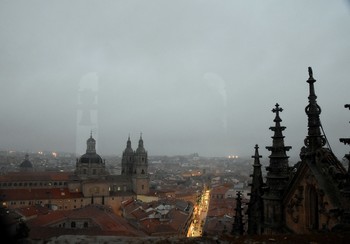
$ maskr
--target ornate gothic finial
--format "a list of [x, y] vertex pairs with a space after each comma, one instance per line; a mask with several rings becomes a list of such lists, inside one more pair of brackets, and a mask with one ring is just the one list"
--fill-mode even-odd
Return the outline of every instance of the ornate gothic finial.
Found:
[[263, 158], [261, 157], [263, 156], [259, 155], [259, 150], [258, 152], [259, 147], [257, 143], [255, 146], [255, 155], [251, 157], [255, 159], [254, 161], [254, 165], [260, 165], [260, 163], [259, 158]]
[[321, 124], [320, 119], [319, 117], [321, 113], [321, 109], [319, 105], [317, 103], [317, 97], [315, 93], [314, 84], [316, 81], [313, 77], [312, 70], [310, 66], [309, 69], [309, 78], [306, 83], [309, 83], [309, 97], [308, 95], [309, 104], [306, 106], [305, 111], [308, 117], [308, 135], [304, 142], [304, 143], [307, 148], [309, 152], [314, 152], [319, 148], [320, 148], [325, 145], [326, 142], [324, 137], [321, 134]]
[[314, 84], [312, 84], [316, 82], [316, 81], [313, 76], [312, 68], [310, 66], [308, 69], [309, 73], [309, 77], [307, 81], [308, 84], [309, 82], [309, 87], [310, 93], [308, 99], [309, 97], [309, 102], [310, 100], [314, 100], [316, 101], [317, 96], [315, 95]]
[[286, 152], [290, 150], [292, 146], [285, 146], [284, 141], [284, 137], [283, 132], [286, 128], [285, 126], [281, 126], [280, 122], [282, 121], [278, 114], [283, 110], [277, 103], [272, 111], [274, 113], [276, 113], [276, 117], [274, 120], [275, 126], [269, 128], [275, 133], [272, 137], [272, 146], [265, 147], [271, 152], [269, 165], [266, 169], [267, 171], [266, 182], [267, 186], [271, 188], [271, 191], [266, 192], [265, 198], [269, 195], [273, 195], [275, 197], [280, 197], [282, 193], [285, 189], [286, 183], [289, 178], [289, 170], [288, 157]]
[[278, 102], [277, 104], [276, 102], [275, 107], [276, 108], [272, 109], [273, 114], [274, 113], [276, 113], [276, 119], [275, 117], [274, 122], [280, 122], [282, 121], [279, 116], [279, 112], [281, 112], [284, 110], [280, 107], [279, 106]]
[[309, 78], [313, 79], [313, 72], [311, 67], [308, 67], [309, 77]]
[[90, 131], [90, 138], [92, 138], [92, 128]]

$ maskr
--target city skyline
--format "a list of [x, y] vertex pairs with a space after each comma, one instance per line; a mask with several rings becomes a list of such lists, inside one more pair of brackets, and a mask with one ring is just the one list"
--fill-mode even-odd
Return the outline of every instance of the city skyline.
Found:
[[[194, 153], [205, 156], [252, 155], [257, 143], [264, 158], [270, 153], [264, 148], [272, 143], [269, 127], [273, 125], [274, 116], [271, 111], [278, 102], [283, 109], [281, 124], [287, 127], [284, 133], [286, 146], [293, 146], [287, 156], [297, 157], [307, 134], [307, 118], [304, 109], [308, 102], [307, 67], [312, 66], [314, 73], [317, 100], [322, 109], [320, 117], [327, 137], [336, 156], [340, 159], [349, 151], [348, 147], [340, 143], [339, 138], [350, 136], [350, 113], [343, 105], [348, 103], [349, 77], [348, 73], [350, 33], [346, 31], [350, 10], [348, 1], [329, 1], [286, 3], [248, 1], [243, 3], [204, 1], [155, 1], [87, 2], [83, 1], [48, 3], [44, 1], [30, 2], [4, 2], [0, 2], [0, 49], [3, 54], [0, 59], [3, 69], [0, 76], [2, 102], [0, 106], [2, 121], [0, 128], [0, 149], [31, 151], [57, 151], [83, 153], [91, 129], [97, 141], [97, 149], [100, 155], [122, 154], [129, 134], [135, 151], [139, 137], [142, 132], [146, 150], [152, 155], [184, 155]], [[87, 114], [90, 119], [82, 118]]]

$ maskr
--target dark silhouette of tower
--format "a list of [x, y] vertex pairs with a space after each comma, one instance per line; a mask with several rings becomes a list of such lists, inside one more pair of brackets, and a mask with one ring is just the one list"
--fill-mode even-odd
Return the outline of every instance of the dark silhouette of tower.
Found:
[[147, 194], [149, 191], [149, 185], [148, 164], [148, 157], [147, 152], [144, 147], [143, 139], [142, 138], [142, 133], [139, 140], [138, 147], [135, 152], [134, 157], [134, 163], [132, 179], [133, 183], [134, 191], [137, 194]]
[[[344, 156], [347, 159], [348, 163], [348, 167], [345, 179], [345, 183], [343, 188], [341, 192], [343, 196], [347, 199], [345, 208], [344, 213], [342, 217], [342, 222], [345, 223], [350, 223], [350, 152]], [[340, 138], [339, 140], [346, 145], [350, 145], [350, 138]], [[345, 104], [344, 107], [349, 109], [350, 111], [350, 104]]]
[[141, 134], [138, 145], [138, 148], [134, 152], [131, 146], [130, 136], [128, 137], [126, 149], [124, 150], [122, 158], [122, 172], [121, 174], [127, 177], [132, 180], [133, 191], [137, 194], [147, 194], [149, 191], [149, 185], [148, 162], [148, 156], [147, 152], [144, 147], [144, 143]]
[[261, 234], [263, 231], [263, 216], [264, 212], [262, 196], [263, 194], [263, 184], [264, 186], [263, 180], [260, 161], [261, 157], [258, 150], [259, 148], [257, 144], [255, 147], [255, 155], [251, 156], [254, 158], [253, 170], [253, 174], [249, 175], [252, 177], [252, 183], [248, 185], [251, 185], [250, 200], [248, 206], [248, 234]]
[[[261, 181], [259, 174], [260, 165], [258, 161], [260, 157], [256, 148], [253, 177], [251, 188], [251, 197], [248, 210], [248, 234], [258, 234], [259, 230], [266, 234], [277, 234], [287, 232], [302, 234], [316, 233], [322, 231], [346, 231], [350, 229], [350, 162], [347, 171], [332, 151], [320, 121], [321, 108], [318, 104], [314, 86], [315, 80], [310, 66], [308, 70], [309, 76], [306, 82], [309, 84], [309, 90], [308, 103], [305, 109], [308, 121], [307, 126], [308, 131], [302, 148], [300, 152], [300, 161], [293, 168], [289, 167], [286, 153], [291, 147], [285, 146], [283, 132], [286, 128], [280, 125], [281, 119], [279, 115], [282, 110], [277, 103], [272, 111], [276, 114], [274, 126], [269, 128], [275, 133], [272, 137], [272, 146], [266, 147], [271, 153], [267, 170], [266, 182], [262, 189], [263, 215], [261, 219], [258, 210], [260, 205], [259, 200]], [[350, 138], [341, 138], [340, 142], [350, 145]], [[257, 225], [262, 218], [264, 224], [261, 226]], [[350, 161], [350, 153], [344, 156]], [[350, 108], [348, 103], [345, 108]]]
[[269, 166], [266, 167], [267, 173], [266, 187], [264, 187], [263, 201], [264, 203], [264, 233], [280, 233], [284, 224], [282, 200], [283, 198], [283, 194], [290, 178], [290, 168], [288, 164], [288, 157], [285, 153], [292, 148], [284, 145], [284, 137], [282, 132], [287, 128], [281, 125], [281, 119], [279, 115], [283, 110], [277, 102], [272, 112], [276, 114], [274, 121], [276, 125], [269, 128], [275, 133], [272, 137], [272, 146], [265, 147], [272, 153], [269, 157], [270, 161]]
[[242, 200], [241, 195], [242, 195], [240, 191], [237, 192], [236, 204], [234, 221], [232, 230], [231, 234], [236, 235], [243, 235], [244, 231], [243, 219], [242, 210]]
[[309, 97], [308, 95], [309, 104], [306, 106], [305, 111], [308, 117], [308, 134], [304, 142], [306, 148], [304, 156], [313, 158], [311, 159], [315, 161], [315, 154], [317, 150], [323, 147], [326, 143], [326, 139], [321, 133], [321, 124], [320, 119], [321, 109], [316, 100], [317, 98], [315, 93], [314, 84], [317, 81], [313, 77], [313, 73], [311, 67], [308, 68], [309, 74], [309, 78], [306, 83], [309, 83]]
[[124, 175], [131, 176], [133, 172], [134, 156], [134, 152], [131, 146], [130, 136], [129, 136], [127, 141], [127, 145], [126, 148], [123, 153], [122, 158], [122, 170], [121, 174]]

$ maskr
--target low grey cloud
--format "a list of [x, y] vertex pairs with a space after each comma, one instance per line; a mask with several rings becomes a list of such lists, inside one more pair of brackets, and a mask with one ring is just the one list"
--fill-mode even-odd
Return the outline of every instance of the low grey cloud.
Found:
[[0, 146], [3, 150], [10, 149], [29, 151], [50, 150], [82, 153], [91, 130], [96, 138], [99, 154], [121, 154], [130, 133], [134, 149], [142, 131], [146, 149], [153, 155], [168, 155], [198, 153], [205, 156], [252, 155], [254, 144], [259, 144], [263, 155], [269, 155], [263, 148], [270, 145], [272, 132], [267, 129], [273, 125], [274, 115], [271, 111], [277, 101], [284, 110], [281, 117], [285, 126], [285, 143], [293, 147], [289, 154], [297, 157], [307, 132], [307, 120], [304, 110], [308, 100], [307, 67], [313, 66], [319, 104], [322, 108], [321, 119], [328, 139], [339, 158], [350, 150], [339, 142], [338, 138], [350, 136], [350, 113], [342, 107], [348, 102], [350, 33], [348, 27], [350, 16], [349, 4], [345, 1], [298, 1], [278, 3], [274, 1], [149, 1], [1, 1], [0, 6], [0, 86], [1, 105]]

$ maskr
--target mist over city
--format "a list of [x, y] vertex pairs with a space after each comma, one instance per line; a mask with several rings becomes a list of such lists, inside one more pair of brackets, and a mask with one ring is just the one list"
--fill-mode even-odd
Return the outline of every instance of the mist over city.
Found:
[[273, 125], [274, 116], [271, 112], [277, 102], [284, 109], [281, 115], [283, 125], [287, 127], [284, 133], [286, 144], [292, 146], [290, 156], [298, 156], [307, 132], [307, 118], [304, 111], [308, 97], [307, 67], [312, 66], [316, 81], [315, 88], [319, 103], [322, 108], [321, 121], [328, 139], [337, 154], [342, 155], [349, 149], [339, 144], [339, 137], [349, 132], [349, 115], [343, 107], [348, 101], [348, 73], [350, 33], [348, 27], [350, 10], [348, 1], [316, 1], [280, 2], [270, 1], [233, 1], [84, 1], [2, 1], [0, 5], [1, 99], [0, 111], [2, 115], [0, 145], [2, 150], [15, 150], [33, 152], [44, 150], [83, 153], [85, 149], [85, 141], [93, 131], [99, 153], [107, 155], [121, 154], [129, 134], [134, 147], [142, 133], [150, 155], [184, 155], [194, 153], [205, 156], [252, 155], [255, 143], [264, 147], [270, 145], [272, 133], [268, 128]]
[[6, 243], [283, 243], [348, 243], [350, 236], [350, 102], [349, 97], [350, 1], [263, 1], [195, 0], [61, 1], [25, 0], [12, 1], [2, 0], [0, 6], [0, 235]]

